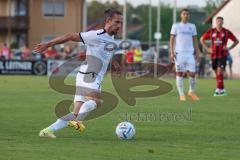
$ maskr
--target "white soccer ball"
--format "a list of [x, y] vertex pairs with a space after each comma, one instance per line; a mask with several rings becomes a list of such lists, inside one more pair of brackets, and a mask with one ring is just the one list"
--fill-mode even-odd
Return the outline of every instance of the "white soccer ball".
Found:
[[116, 128], [116, 134], [119, 139], [123, 140], [127, 140], [132, 139], [135, 135], [135, 129], [133, 125], [134, 124], [132, 124], [129, 122], [122, 122], [118, 124]]

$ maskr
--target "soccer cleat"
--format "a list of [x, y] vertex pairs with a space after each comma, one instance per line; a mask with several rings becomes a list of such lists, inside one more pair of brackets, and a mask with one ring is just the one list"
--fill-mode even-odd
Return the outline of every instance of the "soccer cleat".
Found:
[[220, 96], [220, 93], [219, 92], [215, 92], [213, 96], [216, 97]]
[[180, 101], [186, 101], [186, 99], [185, 95], [181, 96], [179, 98]]
[[219, 92], [217, 91], [215, 91], [214, 96], [216, 97], [220, 97], [227, 96], [228, 95], [226, 91], [224, 90]]
[[193, 92], [189, 92], [188, 95], [189, 96], [191, 97], [193, 101], [197, 101], [201, 99]]
[[68, 124], [69, 127], [73, 127], [80, 133], [84, 132], [86, 128], [85, 127], [81, 121], [69, 121]]
[[51, 138], [52, 139], [56, 138], [56, 137], [53, 132], [54, 131], [51, 131], [47, 128], [44, 129], [39, 132], [39, 137], [47, 138]]
[[221, 92], [222, 96], [228, 96], [228, 95], [225, 89], [224, 88]]
[[224, 90], [222, 90], [220, 94], [220, 96], [228, 96], [227, 92]]

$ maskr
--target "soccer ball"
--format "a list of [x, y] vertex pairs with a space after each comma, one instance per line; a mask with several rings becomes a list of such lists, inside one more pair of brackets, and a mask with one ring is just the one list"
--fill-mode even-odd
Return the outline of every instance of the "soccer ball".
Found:
[[123, 140], [127, 140], [132, 139], [135, 135], [135, 129], [133, 125], [134, 124], [132, 124], [129, 122], [122, 122], [118, 124], [116, 128], [116, 134], [119, 139]]

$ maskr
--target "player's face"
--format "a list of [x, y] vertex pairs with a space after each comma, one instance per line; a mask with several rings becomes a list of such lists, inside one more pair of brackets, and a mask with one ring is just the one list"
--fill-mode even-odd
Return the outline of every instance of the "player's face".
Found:
[[188, 22], [190, 18], [190, 13], [187, 11], [183, 11], [180, 16], [181, 17], [181, 21], [184, 22]]
[[117, 35], [122, 28], [123, 20], [123, 19], [122, 15], [114, 15], [112, 19], [110, 21], [109, 19], [109, 24], [110, 28], [109, 26], [110, 31], [113, 35]]
[[223, 26], [223, 22], [224, 24], [223, 19], [216, 19], [216, 25], [218, 28], [222, 28]]

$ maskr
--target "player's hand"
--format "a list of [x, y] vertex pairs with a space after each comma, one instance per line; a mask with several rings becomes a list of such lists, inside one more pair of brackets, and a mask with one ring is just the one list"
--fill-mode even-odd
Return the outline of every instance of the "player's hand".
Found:
[[170, 59], [171, 63], [174, 63], [175, 61], [175, 57], [176, 57], [174, 52], [171, 52], [170, 55]]
[[41, 53], [43, 52], [49, 47], [47, 43], [41, 43], [34, 46], [34, 52]]
[[226, 51], [228, 51], [229, 50], [227, 46], [225, 46], [227, 45], [223, 46], [223, 50]]
[[208, 53], [212, 54], [213, 52], [212, 48], [208, 48], [207, 51]]
[[201, 52], [199, 51], [197, 51], [195, 57], [197, 62], [199, 63], [200, 61], [200, 56]]

